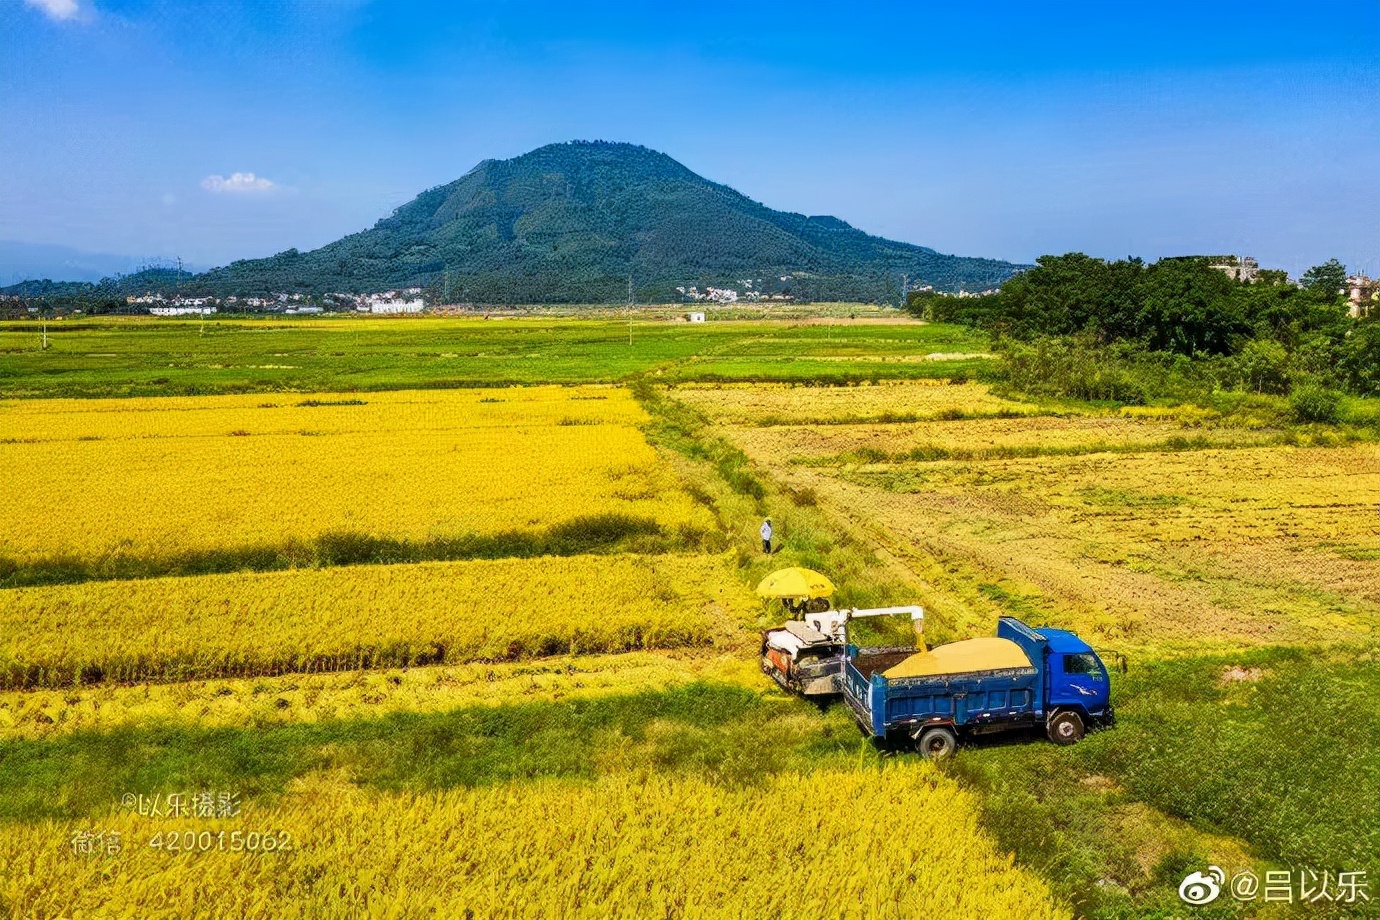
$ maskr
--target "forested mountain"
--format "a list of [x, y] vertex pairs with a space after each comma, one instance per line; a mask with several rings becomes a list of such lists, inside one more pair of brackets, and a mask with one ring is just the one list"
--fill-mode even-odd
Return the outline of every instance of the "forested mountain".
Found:
[[786, 292], [799, 299], [897, 300], [903, 273], [913, 285], [929, 284], [940, 290], [980, 290], [998, 285], [1021, 267], [998, 260], [950, 256], [922, 247], [871, 236], [838, 219], [778, 212], [699, 176], [664, 154], [625, 143], [573, 142], [546, 146], [510, 160], [486, 160], [455, 182], [426, 191], [371, 228], [310, 252], [287, 251], [265, 259], [239, 261], [197, 277], [193, 286], [212, 294], [359, 292], [413, 285], [444, 287], [447, 299], [485, 303], [622, 302], [631, 275], [638, 301], [680, 299], [676, 287], [728, 286], [744, 292], [746, 280], [763, 293]]

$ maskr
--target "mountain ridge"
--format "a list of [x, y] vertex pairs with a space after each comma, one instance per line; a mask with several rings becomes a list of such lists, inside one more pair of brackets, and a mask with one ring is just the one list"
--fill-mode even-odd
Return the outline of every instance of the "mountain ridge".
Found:
[[292, 250], [263, 259], [237, 261], [197, 278], [214, 293], [286, 290], [318, 293], [419, 285], [438, 285], [450, 299], [483, 302], [621, 302], [631, 275], [638, 300], [679, 300], [678, 287], [752, 281], [761, 291], [814, 299], [882, 300], [898, 297], [902, 273], [913, 282], [947, 290], [992, 288], [1024, 266], [997, 260], [946, 255], [929, 248], [872, 236], [833, 216], [776, 211], [727, 186], [703, 178], [664, 153], [634, 144], [600, 141], [574, 141], [547, 145], [508, 160], [484, 159], [457, 180], [425, 190], [370, 227], [305, 254]]

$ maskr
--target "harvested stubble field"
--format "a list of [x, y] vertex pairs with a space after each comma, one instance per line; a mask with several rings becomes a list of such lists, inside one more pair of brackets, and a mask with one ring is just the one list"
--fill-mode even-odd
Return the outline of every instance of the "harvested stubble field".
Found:
[[1380, 476], [1373, 445], [1340, 448], [1269, 447], [966, 462], [907, 463], [839, 469], [812, 485], [829, 490], [880, 528], [940, 559], [983, 573], [978, 587], [998, 599], [1007, 594], [1047, 616], [1060, 616], [1112, 644], [1290, 643], [1373, 638], [1380, 623], [1380, 572], [1371, 552], [1377, 539], [1374, 503], [1365, 496], [1380, 494]]
[[1214, 423], [1197, 413], [1086, 413], [1009, 418], [957, 418], [947, 421], [839, 424], [838, 419], [865, 405], [871, 413], [908, 411], [939, 386], [904, 384], [819, 391], [823, 424], [764, 424], [756, 413], [787, 393], [804, 413], [812, 392], [809, 388], [724, 388], [700, 406], [726, 435], [758, 466], [856, 521], [893, 554], [916, 557], [918, 578], [932, 594], [938, 624], [968, 635], [986, 628], [996, 614], [1007, 610], [1057, 617], [1118, 647], [1178, 641], [1188, 647], [1205, 642], [1293, 642], [1374, 637], [1380, 620], [1379, 528], [1374, 512], [1380, 489], [1380, 462], [1373, 442], [1319, 436], [1321, 446], [1303, 447], [1285, 430]]
[[989, 416], [1022, 416], [1042, 413], [1038, 405], [993, 396], [987, 384], [955, 383], [946, 378], [928, 380], [888, 380], [864, 385], [815, 387], [796, 384], [684, 384], [671, 390], [675, 398], [693, 407], [717, 423], [731, 425], [826, 425]]
[[796, 463], [824, 466], [915, 460], [981, 460], [1042, 455], [1193, 450], [1209, 446], [1222, 447], [1254, 446], [1279, 441], [1279, 432], [1244, 428], [1227, 428], [1204, 432], [1173, 421], [1144, 421], [1110, 415], [1043, 415], [1011, 418], [986, 418], [887, 424], [808, 425], [803, 424], [733, 427], [728, 435], [751, 457], [767, 464], [784, 455]]

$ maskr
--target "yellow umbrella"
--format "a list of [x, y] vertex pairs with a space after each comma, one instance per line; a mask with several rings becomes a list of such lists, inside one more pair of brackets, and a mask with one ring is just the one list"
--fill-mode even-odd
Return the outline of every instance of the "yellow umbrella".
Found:
[[775, 572], [763, 579], [756, 589], [760, 597], [776, 598], [825, 598], [832, 595], [835, 588], [828, 578], [815, 571], [799, 567], [792, 567]]

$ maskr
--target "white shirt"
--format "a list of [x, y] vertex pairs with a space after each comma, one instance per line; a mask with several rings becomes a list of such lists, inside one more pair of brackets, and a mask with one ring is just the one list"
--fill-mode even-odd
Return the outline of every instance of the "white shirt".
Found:
[[761, 537], [764, 541], [771, 540], [773, 533], [773, 529], [771, 523], [768, 521], [764, 521], [760, 530]]

